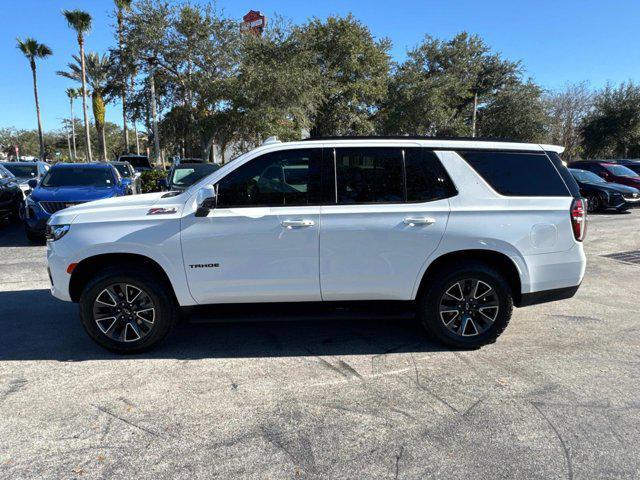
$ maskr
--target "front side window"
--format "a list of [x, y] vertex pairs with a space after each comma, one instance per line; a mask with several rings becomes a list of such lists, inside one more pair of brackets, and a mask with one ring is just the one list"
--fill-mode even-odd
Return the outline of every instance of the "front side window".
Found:
[[46, 187], [61, 187], [82, 186], [105, 187], [113, 187], [115, 179], [113, 171], [109, 169], [77, 166], [72, 167], [54, 168], [49, 170], [42, 181], [41, 186]]
[[252, 160], [233, 171], [226, 176], [218, 183], [217, 200], [217, 206], [223, 208], [236, 207], [289, 206], [318, 204], [320, 196], [320, 166], [322, 155], [321, 148], [309, 149], [286, 150], [268, 153]]
[[401, 148], [335, 148], [335, 157], [337, 193], [337, 204], [399, 203], [404, 201], [403, 155]]
[[462, 151], [458, 152], [471, 167], [499, 194], [507, 196], [569, 196], [570, 193], [559, 173], [545, 153], [478, 150], [474, 151]]
[[605, 165], [605, 169], [611, 173], [616, 176], [627, 177], [638, 177], [637, 173], [625, 166], [621, 165]]

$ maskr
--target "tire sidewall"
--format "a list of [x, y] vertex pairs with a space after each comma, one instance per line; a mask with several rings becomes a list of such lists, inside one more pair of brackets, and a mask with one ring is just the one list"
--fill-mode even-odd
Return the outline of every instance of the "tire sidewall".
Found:
[[[506, 327], [510, 319], [513, 308], [513, 302], [511, 289], [503, 277], [492, 269], [479, 265], [452, 269], [434, 281], [423, 297], [420, 303], [420, 310], [422, 322], [427, 331], [449, 346], [465, 348], [476, 348], [489, 343], [493, 343]], [[456, 282], [469, 278], [474, 278], [485, 282], [494, 289], [498, 297], [499, 307], [498, 316], [489, 329], [481, 334], [470, 337], [463, 337], [455, 334], [447, 329], [440, 317], [439, 306], [441, 298], [445, 291]]]
[[[129, 272], [107, 271], [88, 283], [81, 295], [79, 303], [81, 322], [85, 330], [92, 339], [101, 346], [111, 351], [122, 353], [137, 353], [145, 351], [160, 343], [171, 329], [175, 322], [175, 305], [167, 288], [155, 279], [142, 272]], [[131, 342], [119, 342], [108, 337], [99, 329], [93, 317], [93, 307], [95, 299], [105, 288], [114, 283], [126, 283], [140, 288], [146, 292], [153, 302], [156, 309], [154, 325], [150, 333], [142, 339]]]

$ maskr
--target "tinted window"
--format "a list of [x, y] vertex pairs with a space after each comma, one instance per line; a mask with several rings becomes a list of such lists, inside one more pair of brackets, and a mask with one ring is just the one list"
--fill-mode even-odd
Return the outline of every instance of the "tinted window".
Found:
[[580, 191], [578, 186], [574, 179], [569, 170], [564, 164], [558, 153], [551, 151], [547, 151], [546, 153], [560, 174], [562, 178], [569, 190], [572, 195], [577, 198], [581, 197]]
[[318, 203], [320, 192], [320, 172], [321, 149], [303, 149], [301, 150], [286, 150], [266, 154], [250, 161], [224, 177], [218, 184], [217, 206], [222, 207], [303, 205]]
[[18, 164], [8, 164], [4, 165], [7, 169], [17, 177], [22, 178], [27, 178], [36, 177], [38, 173], [36, 164], [24, 164], [26, 165]]
[[638, 174], [640, 174], [640, 164], [627, 164], [626, 167]]
[[113, 187], [115, 178], [111, 169], [101, 168], [90, 168], [78, 166], [73, 167], [55, 168], [49, 170], [43, 179], [41, 185], [45, 187], [89, 186], [102, 187]]
[[404, 201], [404, 189], [402, 155], [402, 149], [398, 148], [336, 148], [336, 164], [338, 197], [338, 204], [387, 203], [399, 203]]
[[569, 190], [546, 154], [542, 153], [534, 153], [494, 151], [463, 151], [459, 154], [479, 173], [492, 188], [502, 195], [511, 196], [569, 196]]
[[143, 168], [144, 169], [150, 169], [152, 168], [150, 163], [148, 157], [144, 156], [121, 156], [118, 160], [122, 161], [126, 161], [130, 163], [135, 169]]
[[409, 202], [424, 202], [451, 197], [455, 195], [456, 191], [448, 175], [437, 157], [433, 152], [417, 148], [409, 148], [405, 150], [405, 161], [407, 200]]
[[598, 184], [607, 183], [606, 181], [597, 175], [590, 171], [574, 169], [570, 169], [571, 174], [573, 175], [576, 180], [582, 183], [587, 183]]
[[6, 169], [1, 165], [0, 166], [0, 178], [12, 178], [14, 177], [13, 174]]
[[127, 164], [115, 164], [112, 166], [114, 166], [121, 176], [126, 178], [131, 177], [131, 173]]

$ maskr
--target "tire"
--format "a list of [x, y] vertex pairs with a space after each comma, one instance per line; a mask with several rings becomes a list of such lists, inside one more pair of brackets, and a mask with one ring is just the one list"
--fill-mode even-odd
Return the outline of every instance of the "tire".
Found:
[[[98, 345], [112, 352], [127, 354], [148, 351], [162, 342], [177, 321], [179, 309], [170, 285], [148, 272], [136, 267], [114, 266], [101, 271], [85, 286], [79, 301], [81, 322], [86, 332]], [[128, 289], [124, 293], [123, 285]], [[114, 295], [120, 302], [114, 300]], [[117, 304], [112, 307], [111, 302]]]
[[[418, 299], [418, 318], [428, 334], [449, 347], [467, 349], [475, 349], [487, 344], [494, 343], [508, 325], [513, 311], [513, 295], [510, 287], [503, 275], [484, 263], [468, 263], [464, 265], [452, 265], [439, 271]], [[478, 282], [473, 293], [473, 280]], [[476, 291], [479, 298], [471, 298]], [[460, 285], [460, 291], [456, 285]]]
[[600, 211], [602, 208], [602, 202], [600, 198], [597, 194], [595, 194], [587, 197], [587, 211], [591, 213]]

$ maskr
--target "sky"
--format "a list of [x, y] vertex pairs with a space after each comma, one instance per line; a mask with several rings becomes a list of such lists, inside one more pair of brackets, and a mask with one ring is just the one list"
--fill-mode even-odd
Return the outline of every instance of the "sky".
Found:
[[[640, 81], [640, 36], [637, 31], [640, 18], [640, 0], [474, 0], [319, 0], [312, 2], [296, 0], [218, 0], [217, 4], [229, 16], [240, 19], [249, 9], [259, 10], [269, 17], [277, 14], [299, 24], [312, 17], [325, 18], [332, 14], [345, 15], [350, 12], [369, 27], [376, 38], [387, 37], [394, 43], [391, 52], [394, 61], [404, 60], [407, 50], [417, 46], [425, 34], [447, 39], [462, 31], [479, 34], [492, 48], [509, 60], [522, 60], [526, 75], [547, 89], [558, 89], [569, 83], [587, 81], [592, 88], [599, 88], [610, 82], [616, 84], [627, 80]], [[56, 71], [65, 69], [77, 47], [75, 35], [68, 27], [61, 13], [63, 9], [84, 9], [94, 17], [93, 28], [86, 39], [86, 50], [103, 53], [116, 44], [113, 29], [113, 0], [0, 0], [3, 21], [0, 30], [0, 57], [2, 68], [0, 79], [0, 127], [31, 129], [37, 127], [31, 74], [28, 62], [16, 48], [16, 37], [31, 36], [50, 47], [55, 55], [38, 63], [38, 79], [43, 128], [49, 130], [60, 128], [62, 119], [69, 117], [69, 106], [65, 91], [74, 82], [56, 75]], [[107, 108], [107, 120], [121, 124], [120, 104], [109, 104]], [[82, 112], [77, 104], [76, 115]]]

